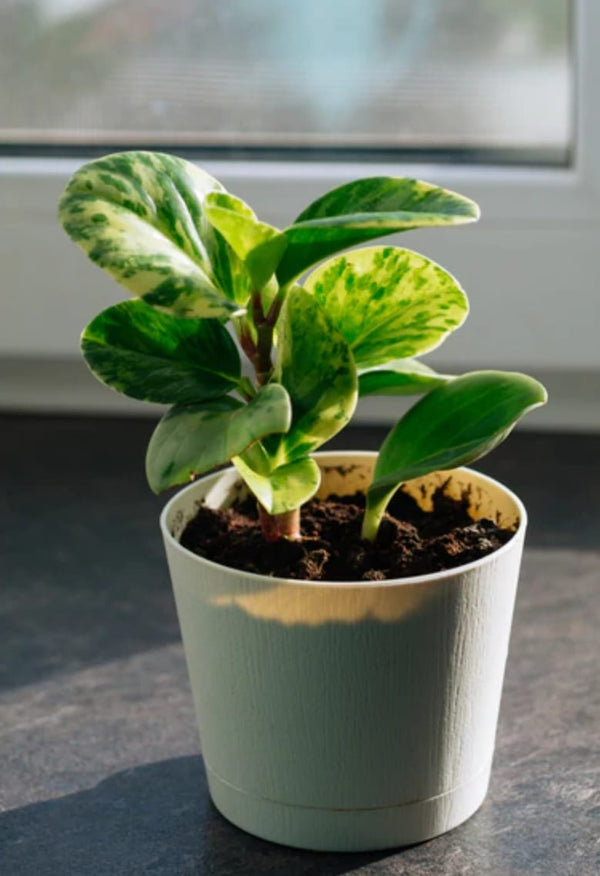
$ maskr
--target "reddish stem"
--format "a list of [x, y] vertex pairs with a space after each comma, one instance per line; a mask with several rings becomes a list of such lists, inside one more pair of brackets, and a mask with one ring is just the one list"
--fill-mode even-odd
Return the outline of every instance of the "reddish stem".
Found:
[[247, 326], [243, 326], [240, 333], [240, 342], [243, 350], [251, 362], [252, 360], [253, 362], [256, 355], [256, 346], [251, 335], [250, 330]]
[[[273, 373], [272, 351], [274, 330], [283, 302], [283, 288], [272, 302], [265, 316], [260, 291], [253, 292], [251, 297], [252, 319], [256, 332], [256, 342], [252, 341], [244, 346], [245, 335], [242, 333], [242, 345], [253, 364], [259, 386], [267, 384]], [[300, 540], [300, 508], [294, 509], [290, 511], [272, 515], [259, 503], [257, 502], [262, 533], [266, 542], [273, 543], [283, 539], [292, 541]]]
[[273, 367], [271, 357], [273, 338], [273, 323], [264, 315], [260, 293], [255, 291], [252, 295], [252, 315], [257, 334], [257, 342], [255, 346], [255, 353], [252, 359], [259, 385], [265, 385], [270, 379]]
[[268, 542], [271, 543], [284, 539], [289, 540], [300, 540], [300, 508], [278, 514], [270, 515], [259, 502], [258, 504], [259, 518], [264, 539]]

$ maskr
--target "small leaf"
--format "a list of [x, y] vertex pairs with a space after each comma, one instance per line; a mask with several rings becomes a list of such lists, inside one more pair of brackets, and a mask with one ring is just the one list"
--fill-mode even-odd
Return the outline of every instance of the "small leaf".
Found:
[[194, 475], [203, 473], [230, 460], [241, 453], [252, 443], [273, 433], [284, 432], [290, 427], [291, 407], [287, 392], [279, 384], [270, 384], [261, 388], [253, 400], [246, 405], [228, 396], [200, 404], [173, 407], [159, 423], [151, 437], [146, 456], [146, 474], [151, 488], [156, 492], [187, 481]]
[[383, 443], [376, 463], [373, 482], [367, 492], [367, 509], [364, 522], [363, 537], [374, 538], [380, 521], [391, 497], [402, 482], [439, 470], [446, 470], [472, 462], [488, 453], [505, 438], [518, 420], [531, 409], [545, 403], [547, 395], [543, 385], [523, 374], [481, 370], [459, 377], [432, 391], [411, 408], [392, 430]]
[[292, 424], [288, 433], [268, 443], [267, 450], [280, 464], [309, 454], [343, 428], [351, 417], [357, 402], [357, 378], [355, 366], [348, 346], [341, 334], [336, 330], [314, 297], [299, 286], [295, 286], [289, 291], [278, 325], [278, 348], [277, 379], [286, 387], [292, 402], [293, 415]]
[[203, 223], [203, 239], [205, 240], [216, 285], [230, 298], [240, 305], [239, 314], [244, 313], [253, 287], [249, 273], [241, 259], [236, 255], [222, 235], [204, 218]]
[[87, 326], [82, 335], [81, 348], [88, 365], [97, 378], [121, 393], [144, 401], [185, 404], [222, 396], [236, 388], [240, 380], [241, 364], [236, 346], [226, 329], [217, 320], [181, 319], [159, 312], [138, 298], [118, 304], [103, 311]]
[[468, 312], [468, 303], [464, 292], [456, 280], [437, 264], [415, 252], [394, 247], [368, 247], [330, 260], [314, 271], [305, 282], [305, 288], [312, 293], [349, 344], [359, 369], [366, 369], [399, 358], [405, 358], [428, 352], [442, 343], [446, 336], [462, 324]]
[[249, 206], [239, 199], [227, 193], [214, 191], [208, 194], [204, 201], [204, 210], [208, 220], [221, 234], [235, 253], [244, 263], [255, 288], [262, 288], [274, 273], [287, 246], [287, 239], [278, 229], [259, 221]]
[[270, 470], [265, 454], [266, 464], [257, 463], [254, 451], [257, 445], [253, 445], [247, 452], [233, 459], [234, 464], [240, 475], [253, 494], [270, 515], [279, 514], [298, 508], [315, 494], [319, 486], [321, 477], [319, 467], [313, 459], [305, 457]]
[[203, 217], [202, 200], [210, 191], [223, 189], [219, 182], [190, 163], [174, 156], [145, 152], [125, 152], [108, 156], [86, 164], [74, 174], [60, 200], [59, 216], [66, 231], [90, 258], [130, 292], [158, 308], [177, 316], [212, 318], [224, 318], [244, 311], [240, 305], [226, 297], [227, 291], [219, 288], [209, 251], [219, 247], [212, 230]]
[[417, 360], [411, 359], [398, 359], [370, 369], [365, 370], [359, 373], [359, 395], [362, 397], [375, 394], [392, 395], [410, 395], [426, 393], [452, 379], [452, 375], [442, 375]]
[[343, 185], [329, 192], [307, 207], [284, 233], [288, 241], [288, 248], [277, 270], [279, 283], [288, 283], [310, 267], [333, 253], [387, 234], [423, 227], [463, 224], [479, 219], [479, 209], [474, 202], [456, 193], [415, 179], [386, 177], [374, 177], [359, 180]]

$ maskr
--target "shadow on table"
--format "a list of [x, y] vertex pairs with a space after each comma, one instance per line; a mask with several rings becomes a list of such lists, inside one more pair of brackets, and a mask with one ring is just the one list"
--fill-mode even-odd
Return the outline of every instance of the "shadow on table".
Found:
[[210, 802], [203, 764], [200, 756], [189, 756], [146, 765], [115, 774], [91, 789], [0, 814], [0, 872], [12, 876], [123, 876], [184, 876], [285, 873], [289, 876], [333, 876], [348, 873], [386, 857], [390, 853], [338, 854], [311, 853], [282, 847], [255, 838], [234, 827], [222, 818]]
[[[152, 496], [144, 481], [141, 466], [146, 443], [153, 429], [152, 421], [85, 418], [4, 417], [0, 417], [0, 457], [11, 461], [3, 472], [4, 492], [0, 493], [0, 555], [2, 559], [2, 612], [5, 617], [0, 644], [0, 688], [10, 689], [39, 682], [58, 673], [69, 673], [179, 641], [179, 633], [157, 521], [164, 499]], [[499, 479], [521, 496], [530, 513], [527, 547], [597, 549], [597, 521], [600, 514], [600, 493], [597, 460], [600, 449], [600, 436], [522, 432], [475, 466]], [[330, 448], [377, 448], [388, 430], [362, 426], [345, 430], [331, 442]]]

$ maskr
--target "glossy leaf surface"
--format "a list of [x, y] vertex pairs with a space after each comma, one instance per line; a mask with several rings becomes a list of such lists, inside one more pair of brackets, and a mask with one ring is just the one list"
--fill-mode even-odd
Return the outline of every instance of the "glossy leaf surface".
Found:
[[286, 388], [292, 401], [293, 417], [289, 432], [272, 442], [268, 442], [268, 450], [280, 464], [311, 453], [345, 426], [352, 415], [358, 397], [356, 370], [348, 344], [332, 324], [315, 298], [301, 287], [295, 285], [288, 295], [278, 327], [278, 349], [277, 378]]
[[299, 507], [313, 496], [319, 487], [321, 477], [319, 467], [313, 459], [305, 457], [272, 469], [270, 467], [270, 461], [260, 444], [255, 444], [240, 456], [234, 458], [233, 462], [243, 480], [260, 503], [271, 514], [281, 514]]
[[459, 377], [434, 390], [418, 402], [394, 427], [382, 445], [375, 468], [373, 482], [367, 492], [367, 508], [363, 533], [368, 539], [375, 536], [378, 524], [392, 495], [402, 482], [439, 470], [444, 470], [470, 463], [487, 454], [505, 438], [518, 420], [531, 409], [545, 403], [547, 396], [544, 387], [535, 380], [523, 374], [481, 370]]
[[149, 443], [146, 459], [146, 474], [151, 488], [156, 492], [187, 481], [194, 475], [203, 473], [230, 460], [241, 453], [252, 443], [273, 433], [287, 431], [291, 420], [291, 407], [288, 395], [281, 385], [271, 384], [262, 388], [247, 405], [227, 396], [200, 404], [173, 407], [158, 424]]
[[388, 362], [383, 365], [359, 372], [359, 396], [364, 396], [377, 394], [388, 395], [410, 395], [426, 393], [454, 378], [449, 375], [442, 375], [417, 360], [411, 359], [399, 359]]
[[358, 368], [363, 369], [382, 364], [394, 359], [411, 357], [434, 349], [465, 320], [468, 310], [466, 295], [456, 280], [436, 263], [413, 251], [392, 247], [368, 247], [330, 260], [315, 270], [305, 281], [305, 288], [312, 293], [350, 346]]
[[457, 225], [475, 221], [479, 218], [479, 209], [474, 202], [456, 193], [415, 179], [387, 177], [374, 177], [355, 181], [336, 188], [309, 205], [284, 232], [288, 242], [288, 248], [278, 269], [279, 281], [287, 283], [324, 258], [349, 247], [389, 234], [421, 227]]
[[232, 274], [223, 245], [203, 216], [202, 201], [209, 192], [223, 189], [219, 182], [190, 163], [174, 156], [145, 152], [123, 152], [87, 163], [73, 175], [60, 201], [59, 216], [66, 231], [90, 258], [130, 292], [156, 307], [177, 316], [223, 318], [242, 310], [233, 299], [233, 289], [225, 288], [223, 278]]
[[119, 392], [141, 400], [168, 404], [197, 402], [224, 395], [238, 386], [241, 370], [240, 358], [235, 343], [219, 321], [177, 318], [160, 312], [137, 298], [117, 304], [102, 312], [87, 326], [82, 335], [81, 348], [88, 365], [97, 378]]
[[287, 245], [286, 237], [277, 229], [265, 223], [260, 222], [250, 207], [238, 198], [224, 192], [211, 192], [205, 197], [204, 208], [208, 220], [221, 234], [235, 253], [244, 263], [255, 288], [262, 288], [273, 274]]

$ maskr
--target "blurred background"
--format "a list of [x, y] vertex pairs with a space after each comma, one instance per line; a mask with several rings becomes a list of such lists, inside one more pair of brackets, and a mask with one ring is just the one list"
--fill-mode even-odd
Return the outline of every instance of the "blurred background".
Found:
[[273, 0], [232, 0], [219, 4], [206, 0], [76, 0], [8, 0], [0, 14], [2, 38], [2, 135], [4, 143], [21, 147], [156, 143], [170, 146], [212, 146], [227, 150], [251, 147], [284, 151], [332, 147], [342, 150], [455, 149], [483, 162], [493, 155], [531, 163], [566, 164], [572, 147], [572, 60], [570, 56], [570, 4], [564, 0], [489, 0], [476, 4], [463, 0], [346, 0], [335, 2], [310, 0], [294, 5]]
[[[600, 245], [600, 1], [590, 0], [0, 0], [0, 551], [2, 575], [0, 609], [0, 760], [0, 873], [12, 876], [68, 876], [266, 873], [329, 876], [353, 873], [585, 874], [596, 873], [598, 680], [600, 467], [600, 372], [598, 264]], [[465, 325], [425, 360], [448, 374], [488, 368], [526, 371], [548, 385], [550, 403], [525, 418], [516, 435], [476, 465], [517, 492], [531, 516], [489, 798], [480, 814], [455, 832], [393, 855], [321, 857], [267, 845], [228, 825], [210, 805], [200, 758], [180, 636], [157, 524], [164, 497], [152, 495], [144, 476], [144, 452], [159, 411], [112, 392], [91, 377], [78, 351], [80, 332], [97, 313], [128, 296], [66, 237], [56, 218], [57, 202], [72, 172], [93, 156], [130, 148], [162, 149], [198, 162], [272, 224], [285, 228], [308, 203], [335, 186], [364, 175], [407, 175], [452, 188], [480, 202], [483, 219], [474, 225], [409, 232], [390, 241], [424, 253], [458, 277], [469, 297], [472, 311]], [[334, 447], [376, 449], [404, 408], [401, 398], [362, 399], [355, 424], [334, 438]]]
[[[476, 227], [412, 232], [394, 241], [434, 257], [459, 278], [472, 301], [468, 323], [427, 360], [451, 372], [491, 367], [530, 371], [549, 385], [552, 403], [526, 420], [528, 428], [599, 429], [600, 354], [596, 337], [596, 244], [600, 210], [600, 122], [592, 85], [600, 76], [593, 46], [600, 37], [599, 12], [592, 0], [323, 0], [286, 3], [279, 0], [170, 0], [3, 0], [0, 11], [0, 253], [3, 270], [0, 327], [0, 406], [3, 410], [144, 414], [146, 409], [95, 384], [77, 355], [80, 330], [98, 311], [127, 295], [85, 259], [61, 231], [55, 218], [56, 202], [70, 174], [89, 157], [124, 148], [160, 148], [198, 161], [271, 223], [285, 227], [311, 199], [351, 178], [382, 173], [416, 176], [457, 189], [479, 201], [484, 217]], [[398, 416], [398, 401], [368, 399], [358, 411], [362, 421], [385, 422]]]

